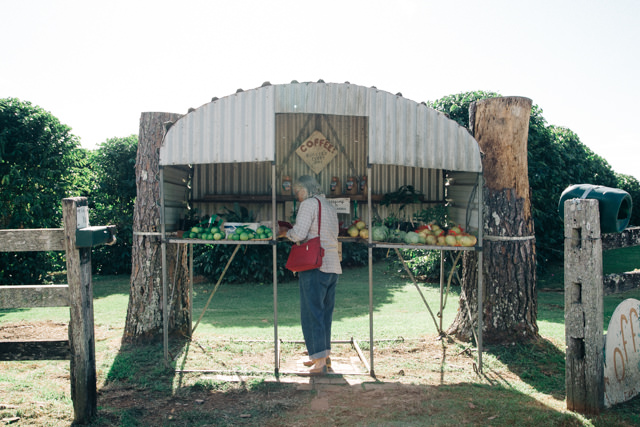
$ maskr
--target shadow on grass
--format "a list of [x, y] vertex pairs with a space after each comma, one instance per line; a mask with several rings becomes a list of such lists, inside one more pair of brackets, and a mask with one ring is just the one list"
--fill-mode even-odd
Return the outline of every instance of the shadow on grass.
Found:
[[[259, 329], [273, 328], [274, 308], [274, 288], [270, 285], [248, 284], [227, 284], [223, 282], [216, 291], [214, 283], [201, 283], [194, 285], [193, 310], [194, 323], [202, 316], [201, 323], [208, 324], [219, 330], [248, 326]], [[333, 319], [334, 323], [346, 318], [367, 316], [369, 312], [369, 276], [367, 267], [344, 268], [336, 290], [336, 308]], [[298, 281], [294, 280], [277, 284], [277, 316], [278, 325], [283, 327], [300, 326]], [[374, 264], [373, 310], [375, 311], [391, 301], [394, 291], [406, 285], [406, 280], [398, 277], [389, 270], [387, 263], [379, 262]], [[203, 314], [204, 309], [211, 294], [215, 290], [215, 293], [207, 309]]]
[[[490, 345], [485, 347], [484, 353], [504, 365], [523, 382], [527, 384], [537, 391], [554, 397], [559, 400], [564, 400], [566, 395], [565, 388], [565, 354], [561, 351], [551, 342], [543, 338], [526, 343], [521, 343], [501, 345]], [[506, 387], [511, 387], [510, 380], [493, 371], [491, 359], [486, 357], [487, 362], [484, 366], [485, 379], [492, 384], [500, 384]]]
[[[509, 426], [533, 426], [632, 425], [639, 417], [630, 410], [611, 411], [593, 419], [593, 424], [586, 423], [584, 417], [566, 411], [553, 391], [554, 385], [539, 386], [543, 393], [552, 390], [552, 398], [537, 398], [517, 385], [505, 380], [483, 384], [466, 381], [454, 384], [438, 381], [414, 381], [410, 384], [392, 379], [377, 380], [369, 377], [351, 377], [332, 375], [322, 379], [310, 379], [284, 375], [236, 376], [235, 380], [223, 379], [209, 373], [175, 373], [174, 366], [167, 368], [157, 356], [163, 351], [160, 344], [122, 347], [107, 376], [106, 382], [99, 394], [99, 412], [91, 426], [129, 425], [216, 426], [237, 425], [258, 426], [307, 425], [448, 425], [455, 424]], [[172, 352], [188, 352], [193, 343], [186, 342], [172, 348]], [[531, 358], [532, 354], [516, 349], [514, 356]], [[398, 354], [393, 358], [415, 357], [415, 353]], [[492, 354], [503, 354], [492, 349]]]
[[[526, 344], [488, 346], [485, 350], [484, 374], [480, 379], [468, 368], [473, 362], [472, 352], [462, 350], [468, 346], [444, 341], [402, 342], [376, 345], [376, 377], [331, 375], [322, 379], [283, 374], [276, 376], [273, 370], [273, 342], [220, 341], [213, 338], [192, 341], [171, 339], [169, 366], [162, 360], [162, 344], [123, 345], [112, 363], [99, 394], [99, 413], [92, 426], [123, 425], [159, 425], [186, 426], [237, 425], [260, 426], [304, 425], [449, 425], [453, 422], [472, 425], [517, 426], [617, 426], [640, 425], [640, 398], [604, 411], [595, 418], [566, 411], [564, 387], [564, 354], [549, 341], [542, 339]], [[283, 343], [283, 358], [300, 357], [301, 346]], [[337, 355], [346, 356], [336, 348]]]

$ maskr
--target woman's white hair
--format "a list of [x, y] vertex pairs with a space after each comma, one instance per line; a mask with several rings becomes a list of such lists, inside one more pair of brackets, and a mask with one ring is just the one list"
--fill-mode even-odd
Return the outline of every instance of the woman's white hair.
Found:
[[319, 184], [313, 176], [307, 175], [303, 175], [298, 178], [294, 183], [294, 189], [305, 189], [307, 193], [306, 199], [313, 196], [323, 194]]

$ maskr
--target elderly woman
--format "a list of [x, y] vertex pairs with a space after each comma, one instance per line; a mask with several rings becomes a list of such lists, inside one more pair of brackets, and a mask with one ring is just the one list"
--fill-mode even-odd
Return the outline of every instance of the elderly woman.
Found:
[[335, 291], [338, 280], [338, 275], [342, 273], [338, 250], [338, 231], [339, 225], [336, 210], [324, 197], [317, 182], [313, 177], [307, 175], [299, 177], [294, 183], [293, 192], [300, 203], [295, 224], [290, 230], [282, 229], [279, 234], [295, 242], [303, 241], [316, 237], [318, 233], [318, 213], [321, 208], [320, 233], [321, 246], [325, 250], [321, 268], [299, 272], [299, 279], [302, 331], [310, 360], [304, 362], [305, 366], [312, 366], [310, 374], [325, 374], [330, 363], [329, 357], [331, 350], [331, 334], [332, 318], [335, 300]]

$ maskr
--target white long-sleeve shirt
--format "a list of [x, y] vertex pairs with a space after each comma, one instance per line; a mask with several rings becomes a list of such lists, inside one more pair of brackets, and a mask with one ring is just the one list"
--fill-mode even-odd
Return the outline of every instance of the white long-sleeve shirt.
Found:
[[295, 224], [287, 233], [287, 237], [294, 242], [298, 242], [310, 239], [318, 236], [318, 200], [322, 208], [320, 235], [321, 246], [324, 250], [323, 262], [320, 271], [327, 273], [331, 273], [342, 274], [338, 251], [338, 240], [339, 224], [335, 208], [322, 195], [306, 198], [299, 206]]

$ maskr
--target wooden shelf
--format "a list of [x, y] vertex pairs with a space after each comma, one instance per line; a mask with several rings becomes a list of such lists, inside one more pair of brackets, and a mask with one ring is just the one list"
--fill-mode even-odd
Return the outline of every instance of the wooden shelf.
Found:
[[[202, 203], [210, 202], [225, 203], [234, 202], [243, 203], [269, 203], [273, 200], [271, 195], [253, 195], [217, 194], [210, 194], [198, 199], [194, 199], [193, 202]], [[348, 198], [352, 201], [364, 202], [368, 202], [368, 195], [358, 194], [353, 195], [349, 194], [343, 194], [335, 196], [330, 195], [326, 197], [329, 199], [336, 198]], [[290, 195], [286, 196], [282, 195], [278, 195], [276, 198], [276, 202], [282, 202], [293, 201], [294, 197]], [[379, 203], [383, 200], [384, 196], [383, 194], [372, 194], [371, 199], [373, 203]], [[421, 203], [442, 203], [442, 201], [432, 200], [428, 200], [421, 198]]]
[[[353, 201], [363, 202], [367, 202], [369, 200], [368, 199], [367, 195], [363, 194], [343, 194], [341, 195], [332, 196], [327, 196], [328, 199], [337, 198], [349, 198]], [[380, 194], [372, 194], [371, 198], [373, 203], [374, 202], [379, 202], [383, 199], [384, 195]]]
[[[203, 197], [199, 199], [194, 199], [193, 202], [232, 202], [259, 203], [269, 203], [273, 200], [271, 195], [249, 195], [241, 194], [243, 195], [224, 194], [214, 195], [210, 194]], [[293, 197], [282, 196], [282, 199], [280, 200], [281, 195], [276, 198], [276, 201], [282, 201], [293, 200]]]
[[174, 237], [170, 237], [166, 239], [168, 243], [179, 243], [202, 244], [231, 245], [271, 245], [272, 240], [248, 240], [244, 241], [223, 239], [219, 240], [188, 239]]

